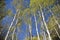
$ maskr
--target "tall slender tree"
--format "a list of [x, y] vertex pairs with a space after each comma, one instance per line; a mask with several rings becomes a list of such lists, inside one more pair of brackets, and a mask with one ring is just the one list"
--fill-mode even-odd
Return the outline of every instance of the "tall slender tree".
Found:
[[30, 8], [26, 8], [24, 11], [24, 20], [25, 22], [28, 26], [30, 35], [28, 36], [30, 36], [29, 40], [32, 40], [32, 28], [31, 23], [32, 25], [31, 20], [31, 15]]

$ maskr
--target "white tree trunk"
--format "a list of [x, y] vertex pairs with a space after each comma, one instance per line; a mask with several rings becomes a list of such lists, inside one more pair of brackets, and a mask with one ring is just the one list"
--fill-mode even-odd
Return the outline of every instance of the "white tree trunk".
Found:
[[[45, 31], [44, 30], [44, 26], [41, 18], [41, 24], [43, 34], [42, 37], [43, 35], [43, 40], [47, 40], [46, 37]], [[38, 11], [39, 15], [40, 19], [41, 17], [40, 11]]]
[[12, 35], [12, 40], [14, 40], [14, 35], [16, 28], [14, 28]]
[[[42, 15], [42, 19], [43, 21], [48, 34], [49, 40], [52, 40], [48, 29], [47, 25], [45, 21], [44, 15], [42, 9], [40, 10]], [[42, 8], [41, 5], [40, 7]]]
[[[12, 26], [14, 21], [15, 21], [17, 13], [16, 15], [15, 13], [12, 23], [11, 21], [11, 25], [10, 25], [7, 33], [5, 37], [5, 40], [7, 40], [8, 35]], [[17, 9], [17, 11], [18, 11], [18, 10]]]
[[55, 27], [54, 30], [55, 30], [58, 37], [60, 38], [59, 34], [56, 29]]
[[43, 40], [47, 40], [46, 37], [46, 35], [44, 31], [43, 32]]
[[9, 27], [6, 37], [5, 35], [5, 40], [7, 40], [7, 38], [11, 28], [16, 17], [16, 13], [15, 15], [12, 22], [11, 23], [10, 27]]
[[43, 34], [43, 40], [48, 40], [46, 38], [45, 29], [44, 31], [43, 21], [41, 24], [42, 28], [43, 32], [42, 30]]
[[[14, 27], [14, 29], [12, 35], [12, 40], [14, 40], [14, 35], [16, 28], [17, 27]], [[16, 26], [18, 22], [18, 18], [16, 21], [16, 22], [15, 26]]]
[[35, 14], [34, 13], [34, 17], [36, 28], [36, 29], [38, 40], [40, 40], [39, 33], [38, 32], [37, 23]]
[[29, 29], [31, 40], [32, 40], [32, 29], [30, 23], [29, 25]]

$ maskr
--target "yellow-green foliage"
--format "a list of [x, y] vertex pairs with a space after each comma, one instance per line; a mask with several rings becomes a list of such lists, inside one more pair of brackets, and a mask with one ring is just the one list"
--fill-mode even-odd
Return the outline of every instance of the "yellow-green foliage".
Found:
[[[38, 37], [37, 36], [33, 36], [32, 39], [33, 40], [38, 40]], [[40, 36], [40, 40], [43, 40], [43, 38], [44, 37]], [[31, 38], [26, 38], [26, 40], [29, 40]]]
[[12, 5], [13, 5], [17, 8], [15, 9], [19, 9], [23, 8], [23, 7], [22, 3], [23, 5], [23, 0], [13, 0]]
[[[38, 40], [38, 38], [37, 37], [33, 37], [33, 40]], [[44, 37], [40, 36], [40, 40], [43, 40], [43, 38]]]
[[36, 11], [40, 8], [38, 7], [42, 6], [42, 8], [47, 7], [53, 4], [54, 4], [55, 0], [30, 0], [30, 7], [32, 11], [32, 12], [36, 13]]
[[[54, 38], [58, 36], [57, 35], [55, 30], [56, 28], [57, 32], [59, 32], [59, 30], [58, 26], [55, 21], [55, 17], [51, 16], [49, 19], [48, 26], [48, 28], [50, 32], [51, 36], [53, 40], [57, 38]], [[55, 29], [54, 29], [54, 28], [55, 28]]]
[[53, 13], [56, 14], [60, 13], [60, 5], [54, 5], [54, 7], [52, 9]]
[[49, 31], [50, 29], [51, 31], [54, 27], [54, 25], [56, 25], [55, 21], [53, 17], [54, 16], [50, 17], [48, 24]]
[[56, 19], [57, 19], [58, 23], [60, 23], [60, 5], [54, 5], [53, 9], [52, 7], [52, 12], [53, 12]]
[[33, 6], [35, 3], [37, 7], [39, 5], [45, 6], [48, 6], [53, 4], [55, 1], [56, 0], [30, 0], [30, 6]]

